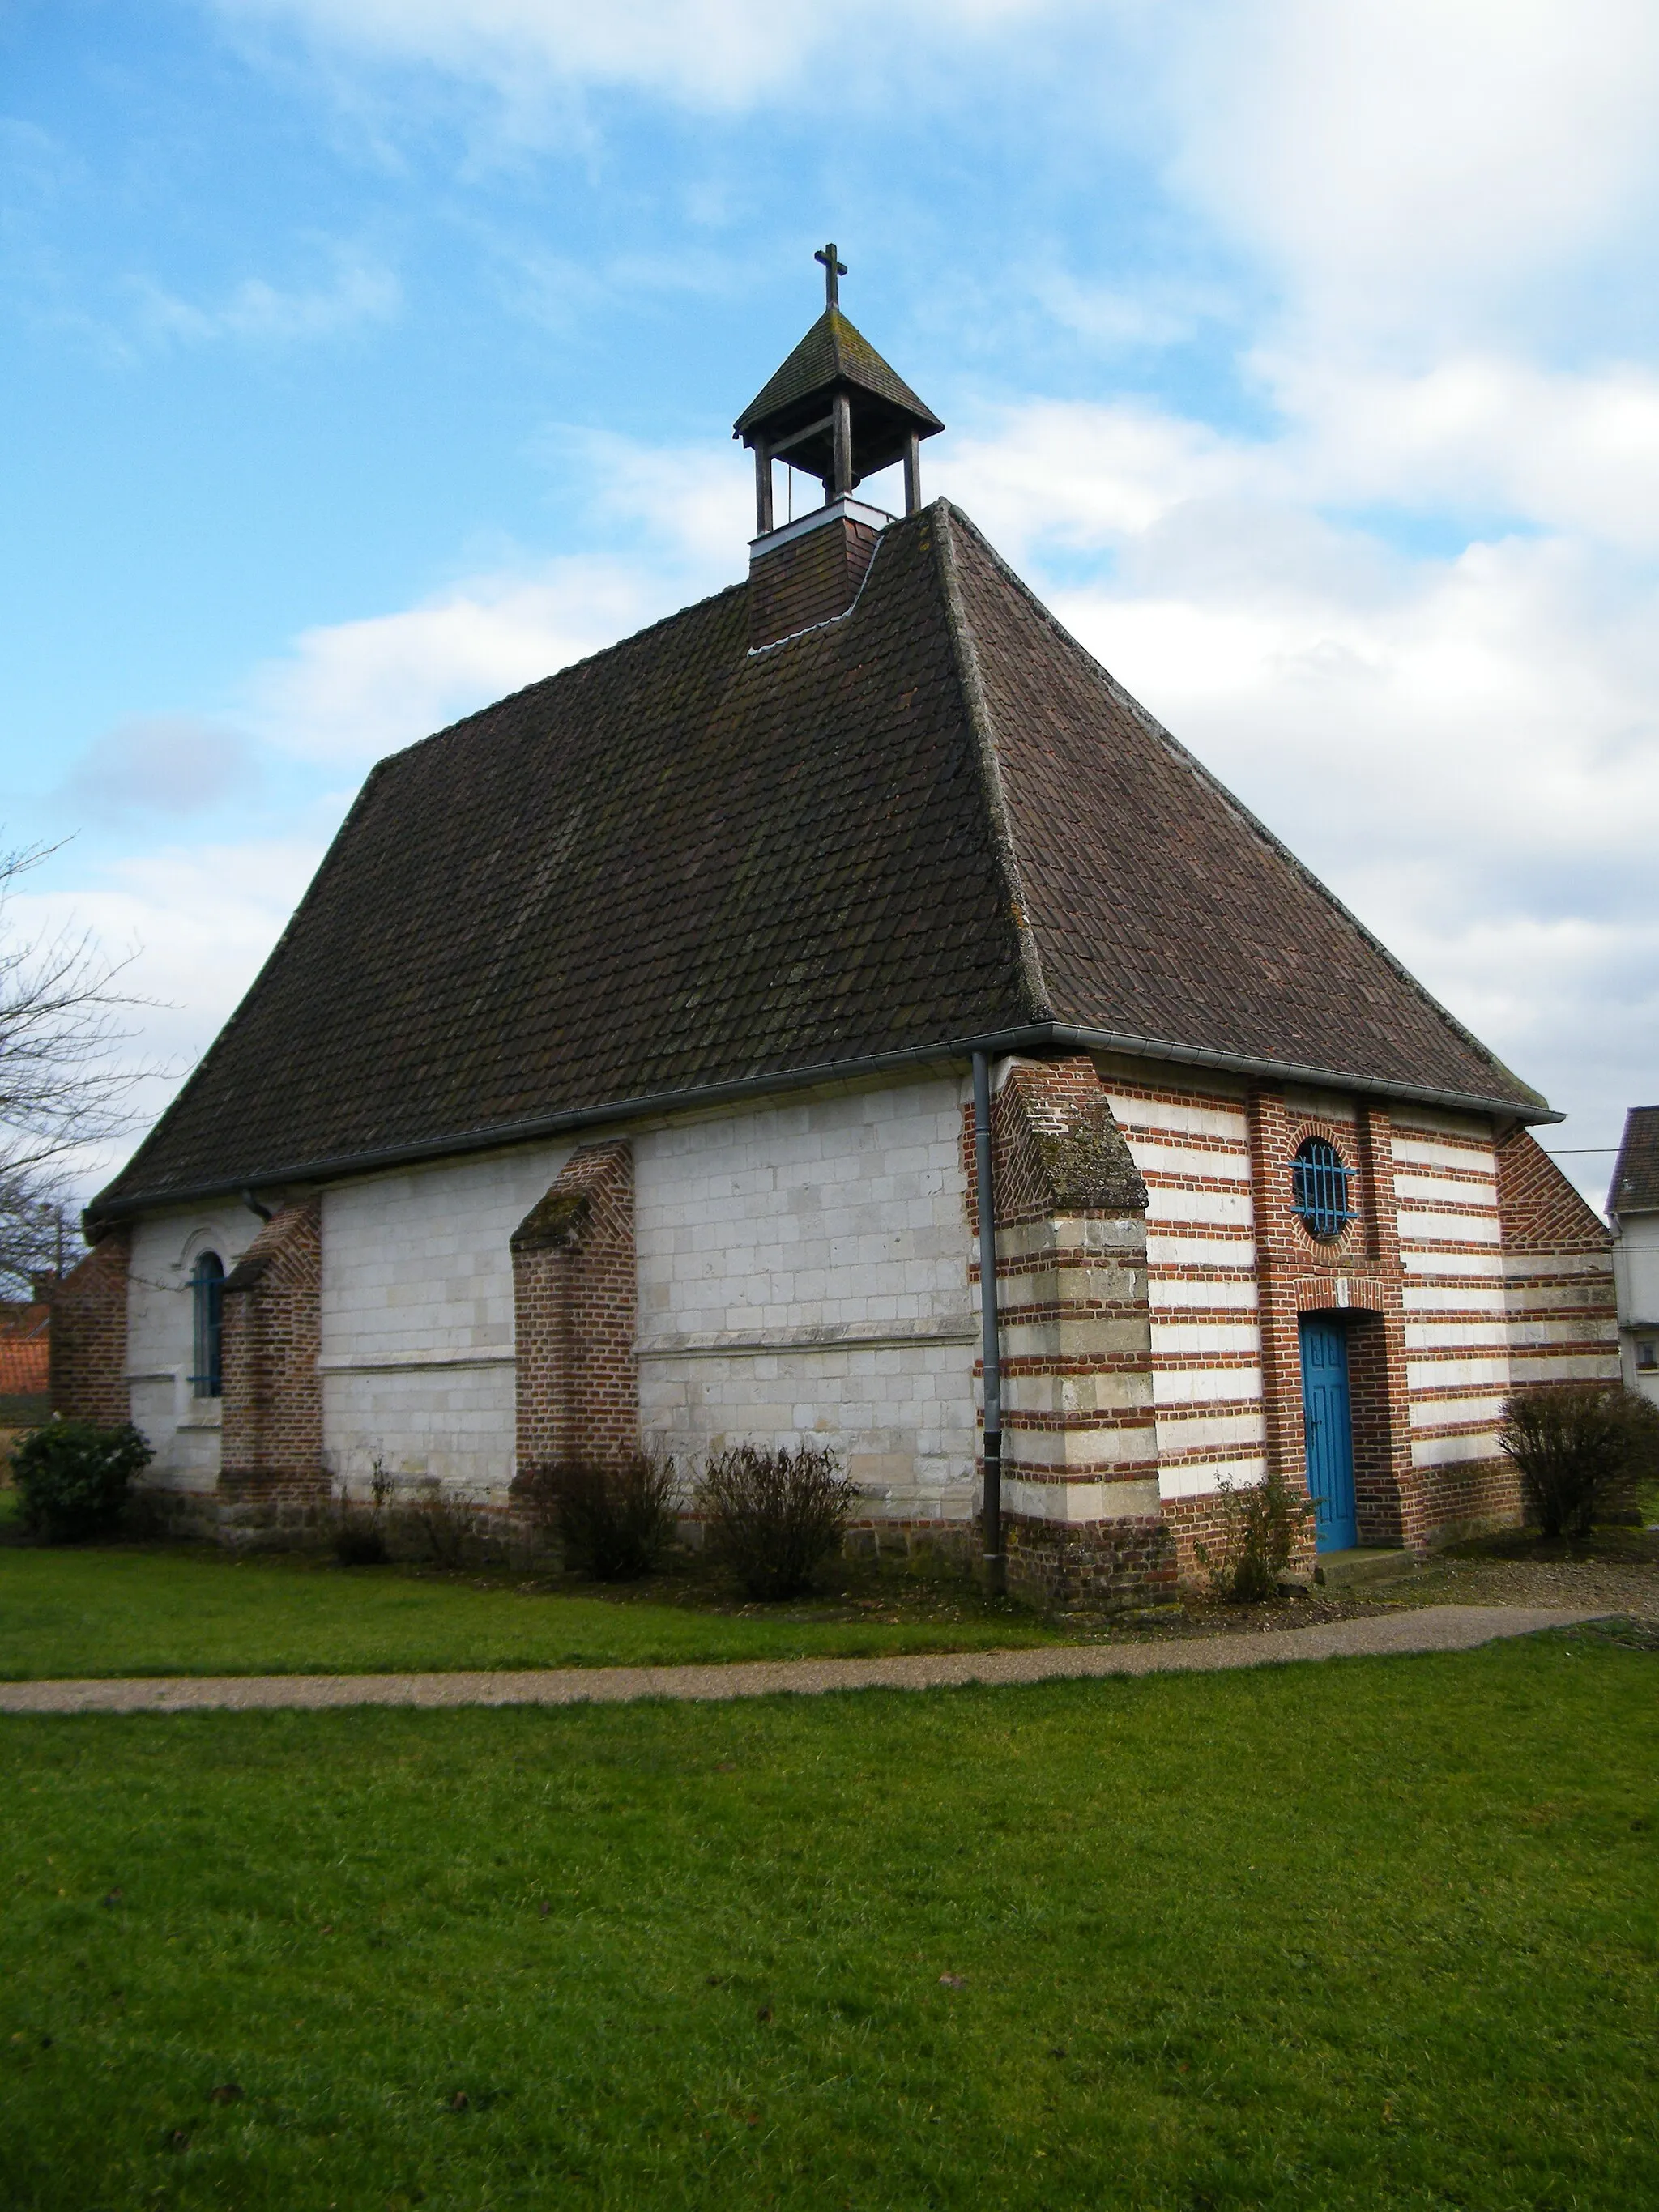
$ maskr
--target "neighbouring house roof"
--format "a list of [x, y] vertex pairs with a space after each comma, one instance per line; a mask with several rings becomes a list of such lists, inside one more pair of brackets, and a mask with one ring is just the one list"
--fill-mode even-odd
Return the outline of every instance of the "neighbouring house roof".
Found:
[[1620, 1146], [1609, 1189], [1607, 1208], [1610, 1214], [1621, 1217], [1638, 1212], [1659, 1211], [1659, 1105], [1629, 1109]]
[[94, 1221], [168, 1200], [466, 1148], [754, 1083], [859, 1068], [980, 1041], [1025, 1048], [1092, 1043], [1541, 1118], [1547, 1106], [1437, 1004], [1364, 928], [1058, 624], [959, 512], [942, 501], [885, 530], [858, 601], [846, 616], [751, 654], [744, 585], [733, 587], [385, 760], [374, 770], [264, 969], [165, 1116], [90, 1211]]
[[41, 1302], [24, 1304], [0, 1303], [0, 1398], [44, 1395], [49, 1387], [51, 1306]]

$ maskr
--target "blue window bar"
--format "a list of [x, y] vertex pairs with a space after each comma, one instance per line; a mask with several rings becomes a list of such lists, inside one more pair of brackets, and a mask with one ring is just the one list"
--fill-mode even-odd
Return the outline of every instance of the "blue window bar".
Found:
[[210, 1250], [200, 1254], [190, 1279], [193, 1304], [193, 1372], [190, 1378], [195, 1397], [216, 1398], [222, 1395], [222, 1340], [224, 1267], [218, 1255]]
[[1308, 1138], [1298, 1148], [1292, 1164], [1293, 1210], [1313, 1237], [1324, 1242], [1337, 1238], [1355, 1213], [1350, 1204], [1351, 1172], [1332, 1144], [1323, 1138]]

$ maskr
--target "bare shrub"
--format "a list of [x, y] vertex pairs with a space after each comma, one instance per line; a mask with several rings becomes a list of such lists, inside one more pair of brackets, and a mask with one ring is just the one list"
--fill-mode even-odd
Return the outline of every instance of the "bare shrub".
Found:
[[1528, 1512], [1547, 1538], [1589, 1535], [1599, 1510], [1616, 1486], [1640, 1486], [1659, 1476], [1659, 1409], [1621, 1384], [1542, 1385], [1515, 1394], [1506, 1402], [1499, 1437], [1500, 1447], [1518, 1471]]
[[809, 1589], [815, 1571], [826, 1556], [839, 1548], [857, 1491], [842, 1474], [834, 1453], [813, 1448], [769, 1449], [745, 1443], [711, 1457], [698, 1485], [697, 1503], [706, 1520], [709, 1548], [735, 1571], [751, 1598], [781, 1601]]
[[407, 1489], [399, 1516], [422, 1542], [435, 1564], [452, 1569], [463, 1565], [471, 1532], [473, 1511], [471, 1501], [457, 1495], [435, 1477], [428, 1477]]
[[1260, 1603], [1275, 1595], [1279, 1578], [1294, 1559], [1312, 1510], [1311, 1500], [1277, 1470], [1271, 1468], [1261, 1484], [1237, 1489], [1224, 1479], [1218, 1486], [1224, 1524], [1219, 1551], [1213, 1553], [1202, 1540], [1194, 1545], [1195, 1555], [1218, 1598], [1237, 1603]]
[[332, 1546], [337, 1562], [345, 1566], [386, 1565], [391, 1558], [386, 1534], [388, 1510], [396, 1481], [378, 1453], [373, 1462], [368, 1503], [352, 1499], [343, 1483], [336, 1505]]
[[535, 1469], [519, 1488], [533, 1517], [556, 1534], [567, 1560], [600, 1582], [637, 1580], [656, 1566], [674, 1534], [678, 1486], [673, 1460], [640, 1453], [620, 1463], [551, 1463]]

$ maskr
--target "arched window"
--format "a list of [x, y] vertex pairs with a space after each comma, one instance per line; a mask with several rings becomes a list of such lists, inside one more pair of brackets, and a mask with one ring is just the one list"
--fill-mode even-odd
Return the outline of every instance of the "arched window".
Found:
[[1351, 1173], [1334, 1146], [1326, 1139], [1310, 1136], [1299, 1146], [1292, 1164], [1292, 1195], [1295, 1212], [1313, 1237], [1324, 1241], [1337, 1239], [1353, 1214], [1349, 1200]]
[[218, 1255], [210, 1249], [199, 1255], [190, 1279], [193, 1306], [193, 1372], [190, 1377], [194, 1395], [199, 1398], [217, 1398], [222, 1395], [222, 1307], [224, 1267]]

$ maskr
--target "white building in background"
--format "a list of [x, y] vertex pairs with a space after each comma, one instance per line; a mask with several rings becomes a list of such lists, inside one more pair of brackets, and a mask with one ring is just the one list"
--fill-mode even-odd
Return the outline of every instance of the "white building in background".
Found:
[[1630, 1108], [1609, 1192], [1607, 1213], [1615, 1235], [1614, 1272], [1624, 1381], [1659, 1404], [1659, 1106]]

